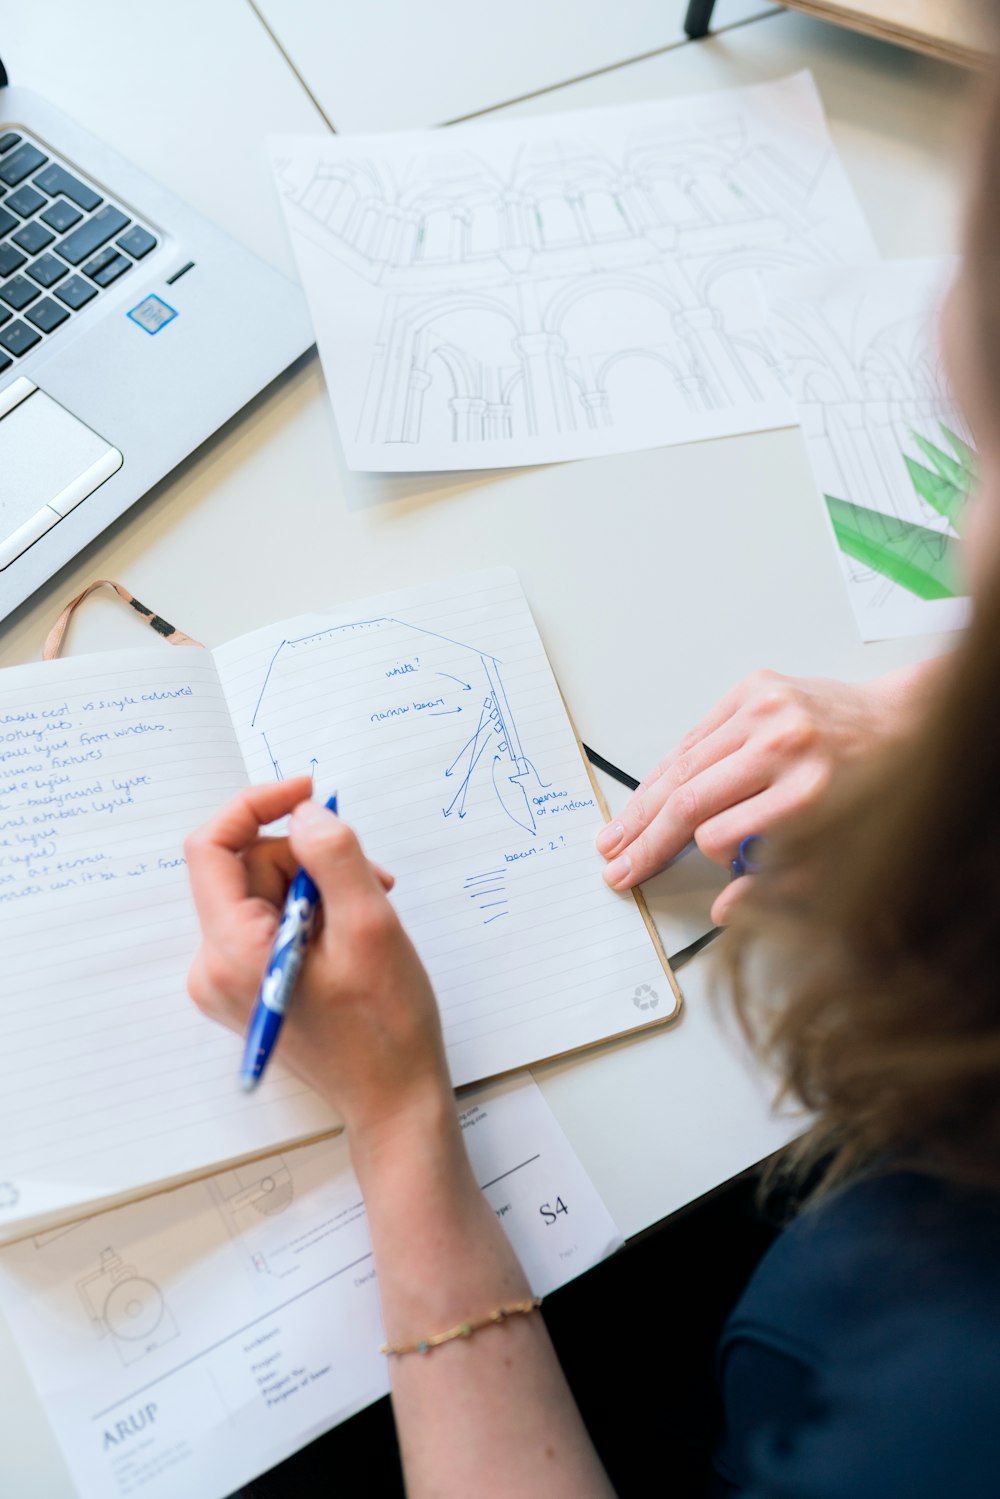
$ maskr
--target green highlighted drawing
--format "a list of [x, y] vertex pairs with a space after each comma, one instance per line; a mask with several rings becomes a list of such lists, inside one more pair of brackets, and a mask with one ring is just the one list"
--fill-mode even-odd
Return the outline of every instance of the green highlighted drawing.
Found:
[[947, 521], [950, 531], [943, 532], [829, 495], [824, 496], [839, 547], [848, 556], [924, 600], [954, 598], [961, 594], [959, 555], [962, 513], [975, 478], [975, 452], [955, 433], [942, 423], [938, 424], [951, 450], [950, 454], [914, 431], [910, 435], [927, 464], [902, 454], [916, 495]]

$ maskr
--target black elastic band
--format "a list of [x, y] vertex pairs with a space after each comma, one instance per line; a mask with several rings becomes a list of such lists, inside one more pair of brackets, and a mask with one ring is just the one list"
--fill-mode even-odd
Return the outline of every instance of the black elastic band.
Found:
[[583, 749], [589, 761], [596, 767], [630, 789], [634, 790], [640, 785], [639, 781], [618, 767], [584, 743]]
[[[630, 789], [635, 790], [639, 784], [637, 780], [584, 743], [582, 747], [591, 764]], [[715, 927], [669, 957], [668, 960], [673, 970], [682, 967], [704, 949], [721, 933], [722, 929]]]

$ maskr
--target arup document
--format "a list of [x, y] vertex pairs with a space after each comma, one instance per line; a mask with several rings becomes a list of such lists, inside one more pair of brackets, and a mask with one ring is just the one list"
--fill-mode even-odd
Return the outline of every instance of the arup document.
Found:
[[[378, 1297], [364, 1207], [343, 1136], [307, 1145], [31, 1238], [0, 1251], [0, 1299], [82, 1498], [220, 1499], [389, 1390]], [[547, 1294], [618, 1248], [621, 1236], [533, 1082], [520, 1077], [468, 1094], [457, 1105], [475, 1174], [520, 1257], [535, 1294]]]

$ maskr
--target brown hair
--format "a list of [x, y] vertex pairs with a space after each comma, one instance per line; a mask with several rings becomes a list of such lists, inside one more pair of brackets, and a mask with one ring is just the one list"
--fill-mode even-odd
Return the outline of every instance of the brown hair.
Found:
[[[945, 673], [919, 732], [869, 765], [771, 843], [767, 867], [735, 917], [727, 955], [740, 1018], [755, 1047], [779, 1069], [788, 1095], [815, 1113], [815, 1124], [781, 1163], [799, 1180], [816, 1169], [821, 1190], [881, 1160], [942, 1174], [953, 1181], [1000, 1190], [1000, 559], [987, 560], [971, 624]], [[981, 136], [980, 172], [968, 223], [964, 291], [976, 316], [974, 359], [997, 425], [993, 445], [1000, 451], [1000, 92], [996, 88]]]

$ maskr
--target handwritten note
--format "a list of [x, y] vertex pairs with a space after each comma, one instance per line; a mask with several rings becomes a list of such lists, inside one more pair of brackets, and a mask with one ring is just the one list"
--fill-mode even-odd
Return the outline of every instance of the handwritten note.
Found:
[[343, 815], [360, 831], [368, 853], [398, 876], [393, 897], [435, 983], [454, 1081], [463, 1084], [587, 1044], [673, 1013], [676, 1001], [634, 899], [606, 888], [593, 842], [603, 820], [558, 689], [516, 575], [506, 568], [373, 598], [334, 616], [291, 621], [244, 638], [214, 652], [251, 778], [312, 772], [324, 790], [337, 790]]
[[184, 836], [251, 780], [312, 773], [318, 792], [338, 791], [344, 816], [358, 828], [369, 854], [398, 876], [393, 897], [435, 984], [454, 1083], [477, 1081], [671, 1016], [679, 1003], [634, 898], [607, 890], [593, 843], [603, 817], [516, 574], [501, 569], [362, 601], [336, 615], [311, 615], [249, 635], [213, 652], [158, 648], [17, 668], [0, 674], [0, 930], [6, 981], [0, 999], [4, 1052], [0, 1062], [0, 1240], [330, 1129], [337, 1121], [323, 1102], [276, 1063], [252, 1096], [237, 1090], [240, 1039], [204, 1020], [185, 995], [185, 976], [199, 940], [182, 850]]
[[[13, 669], [0, 676], [0, 943], [5, 956], [5, 981], [0, 999], [4, 1039], [0, 1137], [4, 1143], [0, 1188], [0, 1231], [24, 1219], [127, 1192], [273, 1144], [276, 1113], [299, 1134], [330, 1124], [328, 1115], [295, 1080], [277, 1072], [260, 1099], [245, 1100], [235, 1089], [238, 1041], [202, 1018], [185, 994], [185, 974], [198, 940], [182, 847], [184, 835], [247, 782], [214, 663], [207, 652], [161, 648]], [[302, 1124], [285, 1116], [283, 1105], [303, 1095]]]

